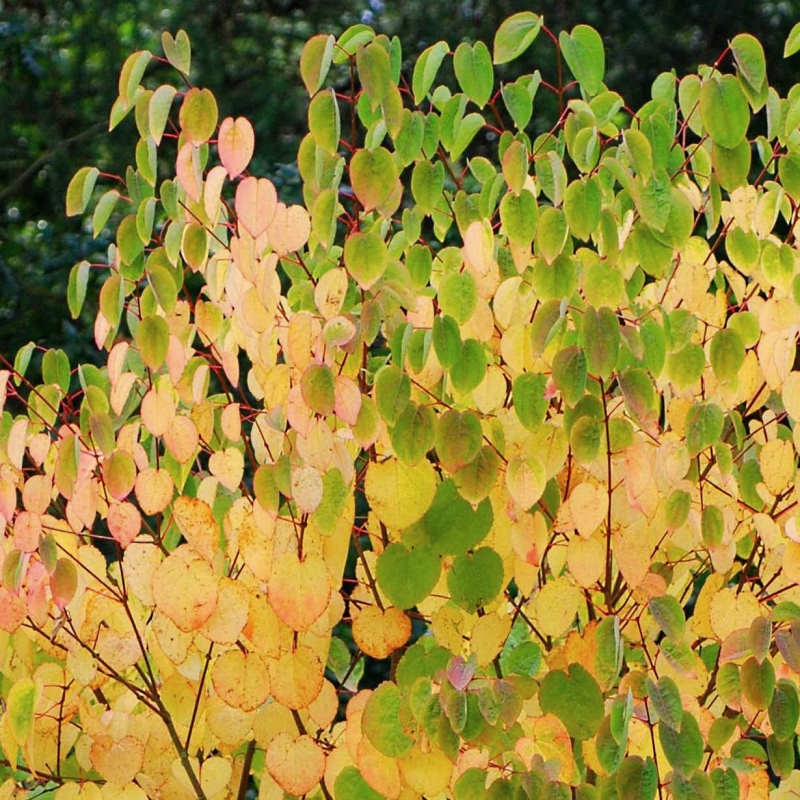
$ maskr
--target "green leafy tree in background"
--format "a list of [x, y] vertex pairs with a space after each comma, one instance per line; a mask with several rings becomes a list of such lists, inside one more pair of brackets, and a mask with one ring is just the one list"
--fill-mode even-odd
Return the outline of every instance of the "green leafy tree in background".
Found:
[[[248, 113], [260, 143], [254, 163], [287, 190], [298, 183], [291, 165], [306, 120], [301, 86], [291, 79], [302, 44], [315, 31], [337, 32], [363, 18], [382, 31], [401, 36], [409, 53], [420, 52], [439, 38], [440, 20], [446, 20], [449, 41], [490, 39], [502, 19], [526, 6], [520, 2], [478, 0], [389, 3], [371, 2], [261, 2], [242, 0], [208, 3], [179, 0], [166, 4], [146, 0], [38, 2], [34, 0], [0, 0], [0, 115], [7, 126], [0, 153], [0, 341], [11, 352], [30, 339], [63, 347], [80, 358], [93, 358], [73, 324], [62, 316], [64, 276], [75, 261], [103, 252], [63, 219], [59, 203], [72, 164], [93, 161], [110, 169], [123, 162], [132, 145], [129, 131], [121, 130], [111, 137], [104, 137], [105, 98], [113, 89], [120, 64], [132, 49], [145, 46], [155, 49], [161, 29], [186, 27], [195, 45], [195, 70], [220, 99], [224, 113]], [[607, 85], [624, 89], [627, 101], [636, 108], [648, 98], [651, 75], [674, 68], [681, 74], [694, 70], [699, 62], [712, 61], [735, 33], [747, 29], [765, 43], [774, 85], [786, 92], [793, 78], [779, 56], [784, 33], [800, 15], [797, 0], [782, 2], [615, 2], [567, 3], [551, 1], [538, 8], [554, 31], [587, 21], [601, 32], [610, 55]], [[552, 51], [538, 41], [520, 60], [524, 69], [555, 66]]]

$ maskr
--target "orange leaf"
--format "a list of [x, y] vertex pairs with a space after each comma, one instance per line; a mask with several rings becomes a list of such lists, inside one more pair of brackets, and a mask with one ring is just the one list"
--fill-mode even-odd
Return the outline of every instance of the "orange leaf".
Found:
[[307, 554], [302, 562], [295, 553], [284, 553], [275, 563], [272, 577], [269, 583], [269, 602], [279, 618], [293, 630], [300, 631], [308, 629], [325, 611], [330, 604], [331, 590], [331, 580], [324, 562], [321, 557]]
[[317, 698], [322, 688], [324, 677], [324, 666], [317, 654], [309, 646], [301, 645], [292, 652], [283, 653], [279, 658], [269, 660], [269, 670], [271, 693], [277, 702], [289, 708], [298, 709], [306, 707]]
[[219, 536], [218, 526], [211, 507], [204, 501], [199, 499], [180, 495], [173, 504], [173, 513], [176, 524], [192, 549], [208, 561], [212, 561], [215, 553]]
[[269, 674], [263, 657], [256, 653], [245, 653], [235, 648], [222, 653], [214, 662], [211, 673], [212, 683], [217, 694], [226, 705], [246, 711], [254, 710], [267, 700], [269, 693]]
[[91, 762], [95, 768], [107, 781], [121, 785], [130, 783], [142, 766], [144, 753], [144, 743], [132, 735], [128, 735], [118, 740], [113, 739], [110, 735], [101, 734], [93, 737], [90, 753]]
[[361, 610], [353, 622], [352, 630], [355, 643], [366, 654], [378, 659], [384, 659], [407, 642], [411, 633], [411, 623], [409, 618], [400, 608], [392, 607], [382, 610], [376, 606], [370, 606]]
[[274, 215], [268, 227], [268, 236], [271, 247], [279, 255], [284, 255], [298, 250], [306, 244], [311, 228], [308, 212], [302, 206], [294, 205], [288, 207], [280, 202], [276, 207]]
[[181, 630], [187, 632], [199, 629], [213, 613], [218, 601], [217, 581], [208, 563], [195, 555], [194, 551], [187, 545], [181, 545], [160, 564], [153, 574], [152, 588], [155, 605]]
[[141, 514], [135, 506], [128, 502], [110, 504], [107, 519], [108, 528], [112, 536], [124, 550], [139, 535], [142, 525]]
[[221, 122], [218, 135], [218, 149], [221, 161], [231, 179], [236, 177], [247, 167], [254, 153], [255, 138], [253, 127], [247, 118], [243, 117], [234, 118], [228, 117]]
[[283, 732], [278, 734], [271, 740], [266, 752], [266, 765], [270, 774], [277, 784], [292, 796], [302, 796], [312, 791], [324, 774], [326, 761], [324, 753], [310, 736], [304, 735], [293, 738], [287, 733]]
[[174, 490], [172, 479], [167, 469], [157, 469], [150, 466], [138, 473], [135, 485], [136, 497], [143, 512], [147, 515], [157, 514], [165, 509], [172, 498]]
[[254, 239], [267, 230], [274, 216], [278, 202], [275, 187], [268, 179], [257, 179], [253, 177], [249, 177], [242, 180], [237, 187], [235, 198], [235, 208], [239, 223]]

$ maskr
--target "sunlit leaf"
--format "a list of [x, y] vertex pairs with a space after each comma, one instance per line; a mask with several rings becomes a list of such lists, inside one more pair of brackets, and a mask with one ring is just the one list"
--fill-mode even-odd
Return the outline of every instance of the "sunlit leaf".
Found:
[[529, 11], [523, 11], [512, 15], [504, 20], [495, 33], [493, 51], [493, 60], [495, 64], [504, 64], [520, 56], [531, 44], [535, 39], [542, 25], [542, 17]]

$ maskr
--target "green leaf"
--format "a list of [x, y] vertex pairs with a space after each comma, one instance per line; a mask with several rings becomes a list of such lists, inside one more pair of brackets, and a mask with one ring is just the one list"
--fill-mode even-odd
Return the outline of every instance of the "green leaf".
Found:
[[448, 479], [440, 483], [433, 501], [420, 523], [424, 529], [432, 550], [439, 555], [459, 555], [472, 549], [485, 538], [492, 526], [493, 518], [491, 503], [486, 499], [479, 503], [476, 508], [459, 495], [452, 480]]
[[151, 316], [143, 318], [136, 329], [135, 340], [145, 365], [153, 371], [158, 370], [163, 364], [166, 356], [169, 343], [169, 331], [165, 318], [158, 316]]
[[620, 800], [654, 800], [658, 786], [658, 773], [651, 757], [644, 759], [638, 756], [631, 756], [624, 759], [617, 771], [615, 781]]
[[337, 800], [385, 800], [384, 796], [379, 793], [370, 787], [359, 772], [355, 766], [346, 766], [339, 773], [334, 784], [334, 795]]
[[437, 417], [435, 432], [435, 440], [437, 453], [442, 464], [448, 471], [452, 472], [471, 462], [477, 455], [481, 448], [483, 435], [479, 418], [474, 412], [470, 411], [461, 412], [451, 409]]
[[57, 384], [65, 394], [69, 392], [70, 378], [70, 365], [69, 360], [65, 352], [60, 349], [48, 349], [44, 354], [42, 360], [42, 376], [44, 384]]
[[512, 119], [517, 130], [522, 131], [528, 126], [533, 114], [533, 101], [541, 81], [541, 75], [537, 69], [532, 75], [523, 75], [514, 82], [502, 84], [501, 93], [506, 108]]
[[741, 670], [741, 680], [742, 690], [746, 699], [754, 706], [759, 709], [768, 709], [771, 704], [774, 695], [776, 680], [774, 666], [768, 658], [760, 662], [752, 656], [743, 663]]
[[83, 260], [72, 267], [69, 275], [67, 291], [67, 302], [71, 317], [76, 320], [81, 312], [86, 295], [89, 274], [91, 267], [90, 262]]
[[180, 29], [174, 37], [168, 32], [163, 32], [161, 38], [162, 46], [166, 58], [173, 67], [185, 75], [189, 74], [191, 63], [191, 47], [189, 38], [185, 30]]
[[414, 464], [423, 458], [433, 445], [435, 432], [435, 414], [431, 407], [410, 402], [399, 416], [395, 425], [391, 432], [391, 438], [392, 446], [398, 458], [409, 464]]
[[303, 82], [309, 95], [313, 96], [322, 85], [326, 78], [333, 58], [335, 38], [332, 34], [319, 34], [308, 39], [303, 48], [300, 58], [300, 71]]
[[493, 488], [500, 474], [500, 458], [493, 448], [488, 444], [482, 446], [477, 455], [466, 465], [454, 473], [453, 479], [460, 494], [471, 503], [478, 503], [487, 497]]
[[679, 775], [688, 778], [700, 767], [703, 757], [704, 741], [697, 722], [693, 715], [686, 710], [682, 715], [679, 731], [662, 721], [658, 726], [659, 738], [663, 749], [669, 763]]
[[97, 238], [104, 228], [121, 194], [115, 188], [104, 193], [96, 204], [92, 219], [93, 237]]
[[450, 370], [450, 378], [455, 389], [462, 393], [470, 392], [482, 383], [486, 373], [486, 354], [482, 343], [473, 337], [464, 341], [459, 358]]
[[500, 666], [504, 676], [516, 674], [528, 677], [534, 676], [539, 670], [542, 658], [542, 649], [536, 642], [528, 640], [522, 642], [507, 650], [508, 641], [500, 657]]
[[171, 108], [173, 100], [176, 94], [176, 89], [170, 85], [161, 85], [153, 93], [150, 98], [148, 106], [148, 125], [149, 133], [156, 145], [160, 144], [164, 132]]
[[423, 213], [429, 215], [434, 212], [442, 196], [445, 175], [444, 166], [440, 160], [434, 163], [422, 160], [415, 164], [411, 177], [411, 189], [414, 200]]
[[788, 57], [800, 50], [800, 22], [797, 22], [792, 28], [785, 42], [783, 54], [784, 59]]
[[589, 177], [571, 182], [567, 187], [564, 199], [564, 211], [570, 231], [579, 239], [587, 241], [594, 232], [600, 220], [601, 208], [601, 193], [597, 182]]
[[572, 426], [569, 433], [570, 445], [577, 462], [583, 464], [589, 464], [596, 458], [599, 452], [603, 434], [603, 427], [601, 421], [589, 416], [580, 416]]
[[123, 306], [124, 296], [124, 286], [119, 273], [112, 273], [101, 287], [99, 299], [99, 309], [112, 328], [116, 327], [119, 322]]
[[686, 441], [690, 456], [694, 456], [702, 450], [718, 441], [722, 433], [724, 418], [721, 410], [714, 403], [700, 403], [692, 406], [688, 411], [685, 422], [685, 431]]
[[333, 373], [327, 365], [315, 364], [310, 364], [303, 373], [300, 384], [301, 394], [305, 402], [312, 411], [323, 416], [328, 416], [333, 412], [335, 401], [335, 385]]
[[704, 127], [714, 143], [724, 148], [731, 149], [740, 144], [745, 138], [750, 120], [750, 112], [746, 98], [736, 78], [731, 75], [725, 75], [718, 79], [710, 78], [702, 85], [700, 96], [700, 109]]
[[581, 335], [586, 356], [588, 373], [607, 379], [616, 368], [621, 338], [618, 320], [616, 315], [609, 307], [602, 307], [597, 311], [591, 307], [587, 307], [583, 315]]
[[216, 100], [212, 92], [208, 89], [200, 89], [193, 87], [185, 95], [179, 111], [179, 121], [183, 132], [190, 141], [195, 144], [204, 144], [212, 137], [216, 129], [218, 117], [218, 109]]
[[484, 107], [491, 96], [494, 84], [494, 76], [491, 57], [488, 49], [483, 42], [479, 41], [471, 46], [464, 41], [459, 45], [454, 54], [453, 63], [456, 78], [464, 94], [480, 108]]
[[663, 674], [656, 683], [648, 679], [648, 697], [661, 723], [675, 730], [679, 730], [681, 726], [683, 713], [680, 692], [675, 681]]
[[523, 426], [529, 430], [534, 430], [543, 422], [549, 402], [545, 396], [547, 380], [545, 375], [533, 373], [524, 373], [515, 377], [512, 386], [512, 394], [513, 406], [516, 414]]
[[125, 112], [134, 106], [136, 91], [146, 68], [152, 58], [152, 54], [148, 50], [134, 52], [128, 56], [120, 72], [118, 84], [119, 98], [122, 108]]
[[32, 679], [23, 677], [16, 680], [9, 689], [6, 700], [6, 714], [8, 718], [10, 731], [18, 746], [25, 746], [34, 729], [34, 714], [38, 693], [36, 685]]
[[552, 264], [565, 247], [569, 233], [566, 216], [562, 210], [552, 207], [545, 207], [538, 216], [536, 231], [535, 244], [537, 254], [541, 255], [548, 264]]
[[427, 95], [445, 56], [449, 51], [449, 45], [444, 41], [439, 41], [424, 50], [418, 58], [415, 64], [412, 77], [412, 87], [415, 105], [420, 105]]
[[656, 396], [651, 378], [645, 370], [638, 368], [631, 368], [619, 375], [619, 382], [625, 402], [626, 409], [633, 420], [644, 425], [652, 419], [656, 408]]
[[411, 383], [409, 378], [400, 367], [394, 364], [390, 364], [381, 368], [376, 374], [374, 388], [374, 398], [379, 412], [388, 425], [393, 425], [409, 403], [411, 392]]
[[724, 518], [721, 510], [718, 506], [711, 504], [707, 504], [703, 509], [701, 517], [701, 526], [702, 540], [705, 545], [711, 547], [721, 545], [724, 534]]
[[561, 392], [568, 405], [574, 406], [583, 395], [586, 387], [587, 369], [586, 357], [584, 351], [576, 346], [569, 346], [559, 351], [553, 359], [552, 376], [556, 386]]
[[705, 366], [705, 352], [699, 344], [689, 343], [677, 352], [670, 353], [667, 358], [666, 369], [667, 377], [680, 389], [686, 388], [699, 381]]
[[407, 609], [416, 605], [426, 598], [438, 581], [441, 569], [440, 559], [432, 549], [426, 546], [417, 546], [410, 549], [400, 542], [392, 542], [379, 556], [377, 562], [377, 578], [380, 587], [392, 604], [402, 609]]
[[397, 170], [391, 155], [384, 147], [379, 147], [372, 150], [360, 149], [352, 157], [349, 168], [352, 188], [356, 196], [363, 206], [366, 212], [380, 207], [388, 201], [390, 196], [395, 189], [397, 178]]
[[602, 693], [594, 677], [580, 664], [573, 663], [568, 666], [568, 673], [561, 670], [552, 670], [545, 676], [540, 688], [539, 698], [542, 709], [545, 713], [553, 713], [562, 721], [571, 737], [580, 740], [590, 739], [598, 730], [603, 719], [604, 709]]
[[715, 800], [739, 800], [740, 796], [739, 789], [740, 784], [736, 772], [730, 768], [725, 769], [718, 767], [711, 772], [711, 778], [714, 788], [714, 796]]
[[356, 65], [364, 93], [369, 100], [372, 110], [376, 109], [384, 100], [389, 92], [392, 80], [389, 53], [378, 38], [363, 47], [359, 48], [356, 52]]
[[334, 90], [329, 90], [318, 92], [309, 103], [308, 112], [308, 119], [309, 131], [320, 148], [326, 152], [335, 155], [338, 149], [340, 134], [340, 113]]
[[503, 581], [503, 563], [497, 552], [487, 546], [474, 551], [457, 556], [447, 574], [447, 584], [453, 601], [471, 613], [493, 600], [502, 589]]
[[462, 344], [458, 324], [452, 316], [446, 315], [437, 315], [434, 319], [432, 333], [433, 344], [437, 358], [444, 369], [449, 369], [455, 364], [461, 354]]
[[385, 242], [378, 232], [373, 229], [368, 232], [362, 232], [358, 231], [350, 234], [345, 242], [343, 255], [345, 267], [361, 288], [367, 289], [374, 285], [383, 275], [388, 263], [388, 252]]
[[78, 170], [69, 182], [66, 194], [66, 216], [72, 216], [83, 213], [91, 197], [99, 172], [97, 168], [87, 166]]
[[584, 91], [589, 95], [594, 95], [601, 89], [605, 71], [605, 56], [603, 43], [601, 37], [595, 29], [587, 25], [576, 25], [568, 35], [564, 30], [559, 34], [559, 44], [564, 58], [569, 68]]
[[524, 190], [517, 195], [510, 193], [506, 193], [501, 200], [499, 209], [501, 222], [503, 230], [513, 244], [528, 245], [533, 241], [535, 235], [538, 212], [536, 201], [531, 192]]
[[770, 722], [776, 737], [781, 740], [789, 740], [793, 739], [796, 727], [800, 718], [800, 701], [795, 683], [785, 678], [781, 678], [777, 683], [768, 709]]
[[666, 520], [668, 527], [674, 530], [682, 526], [687, 520], [691, 507], [691, 497], [690, 493], [684, 490], [674, 490], [669, 496], [667, 500], [666, 511]]
[[477, 288], [475, 279], [469, 271], [447, 273], [441, 280], [437, 290], [437, 294], [440, 308], [443, 314], [448, 315], [454, 319], [460, 324], [464, 324], [471, 318], [477, 303]]
[[682, 639], [686, 623], [684, 612], [677, 600], [672, 595], [663, 595], [651, 598], [648, 602], [648, 609], [660, 628], [667, 636], [677, 639]]
[[512, 15], [504, 20], [500, 25], [495, 34], [493, 48], [493, 64], [504, 64], [517, 58], [530, 46], [537, 36], [542, 24], [542, 17], [530, 11], [523, 11]]
[[344, 63], [357, 52], [358, 48], [369, 43], [375, 36], [374, 30], [368, 25], [361, 23], [356, 23], [345, 30], [340, 36], [334, 49], [333, 62], [337, 64]]
[[759, 90], [767, 80], [766, 65], [763, 47], [755, 37], [747, 33], [742, 33], [735, 36], [729, 44], [740, 75], [754, 90]]

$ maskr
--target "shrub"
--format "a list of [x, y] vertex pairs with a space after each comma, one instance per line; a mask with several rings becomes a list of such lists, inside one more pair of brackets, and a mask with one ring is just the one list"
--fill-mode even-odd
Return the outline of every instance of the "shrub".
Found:
[[[123, 65], [109, 127], [132, 112], [141, 138], [123, 178], [84, 166], [68, 186], [67, 214], [91, 213], [94, 235], [116, 219], [107, 265], [78, 263], [69, 277], [68, 300], [73, 317], [83, 308], [89, 271], [104, 270], [93, 336], [106, 364], [72, 367], [63, 351], [25, 346], [1, 375], [0, 512], [5, 523], [0, 594], [3, 798], [50, 787], [57, 797], [200, 798], [302, 796], [332, 798], [739, 798], [791, 797], [800, 783], [795, 765], [800, 661], [800, 540], [796, 490], [800, 373], [795, 367], [800, 271], [795, 239], [800, 191], [800, 85], [783, 98], [769, 86], [761, 44], [747, 34], [737, 35], [715, 64], [680, 78], [665, 72], [653, 81], [651, 100], [635, 112], [605, 86], [603, 41], [588, 25], [555, 35], [534, 12], [520, 12], [500, 25], [492, 45], [436, 42], [406, 70], [400, 44], [363, 25], [308, 40], [299, 67], [309, 93], [308, 132], [298, 150], [304, 205], [285, 205], [270, 182], [247, 172], [255, 141], [247, 118], [219, 118], [215, 96], [191, 84], [189, 38], [163, 34], [164, 59], [136, 52]], [[541, 34], [558, 54], [558, 75], [516, 74], [512, 64]], [[547, 131], [533, 113], [549, 93], [559, 113]], [[800, 25], [787, 39], [786, 56], [800, 48]], [[160, 83], [167, 64], [181, 86]]]

